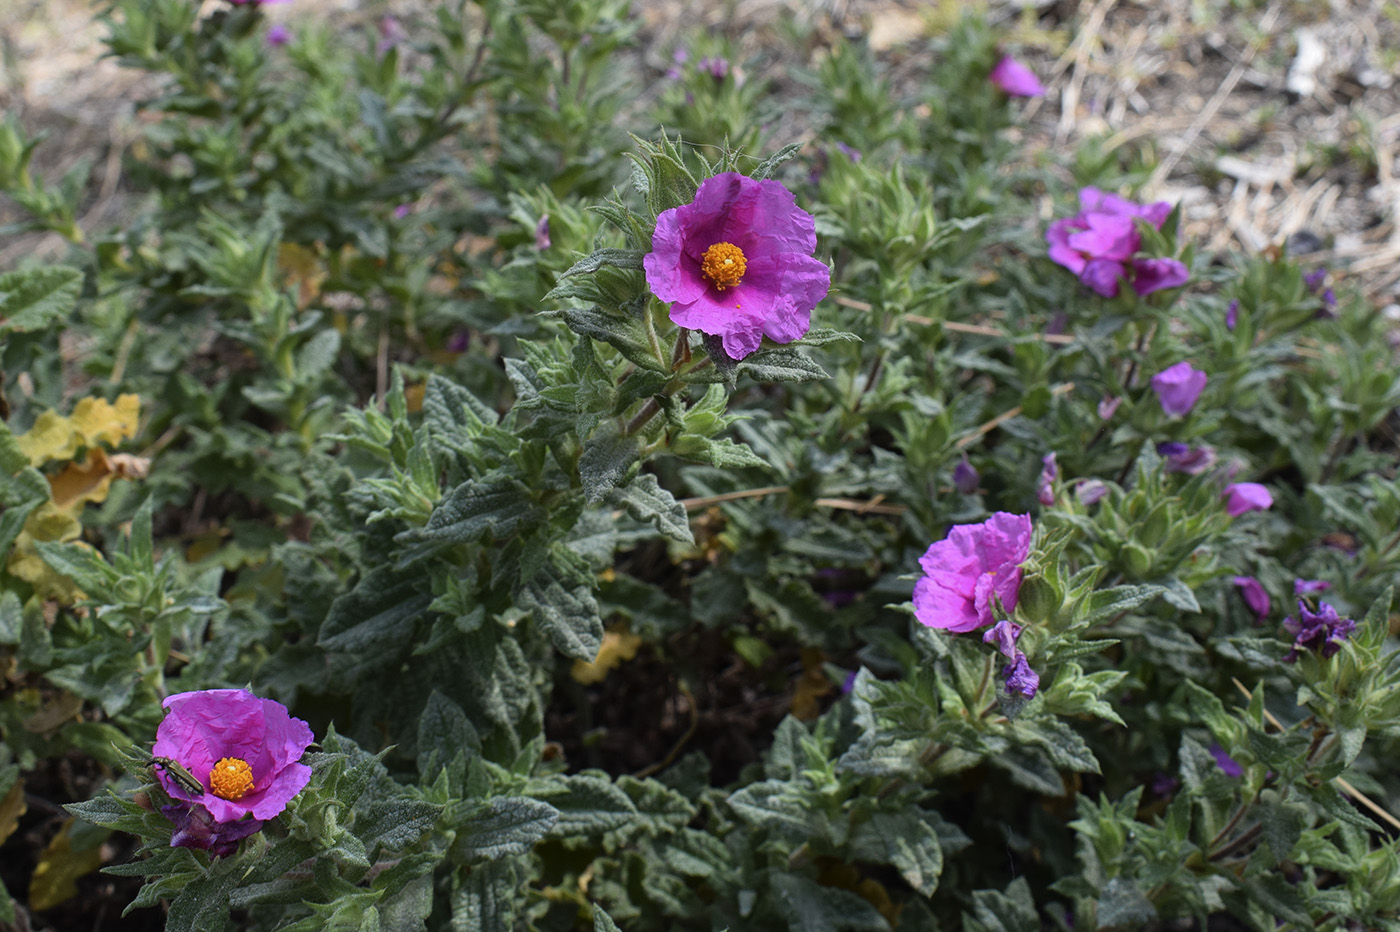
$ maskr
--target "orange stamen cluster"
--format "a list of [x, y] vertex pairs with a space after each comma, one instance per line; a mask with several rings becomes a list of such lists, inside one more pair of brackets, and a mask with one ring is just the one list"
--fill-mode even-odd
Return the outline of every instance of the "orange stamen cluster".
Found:
[[707, 250], [701, 260], [701, 273], [720, 290], [739, 285], [746, 271], [746, 258], [742, 250], [736, 245], [726, 242], [712, 244]]
[[237, 758], [221, 758], [210, 771], [209, 782], [212, 793], [221, 798], [232, 801], [239, 800], [254, 787], [254, 781], [249, 764], [244, 760]]

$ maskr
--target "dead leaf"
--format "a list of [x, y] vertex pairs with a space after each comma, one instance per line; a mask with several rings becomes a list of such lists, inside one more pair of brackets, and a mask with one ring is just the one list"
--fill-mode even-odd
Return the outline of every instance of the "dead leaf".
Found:
[[321, 289], [328, 275], [328, 270], [319, 255], [319, 250], [306, 247], [299, 244], [283, 242], [278, 246], [277, 269], [282, 273], [284, 283], [296, 288], [298, 309], [304, 309], [320, 295]]
[[791, 712], [794, 717], [802, 721], [812, 721], [819, 717], [821, 710], [820, 698], [831, 692], [834, 687], [824, 670], [823, 664], [827, 658], [819, 648], [806, 647], [801, 650], [802, 673], [797, 679], [791, 704]]
[[101, 846], [84, 850], [72, 849], [70, 833], [76, 820], [68, 819], [42, 854], [31, 879], [29, 890], [29, 904], [36, 912], [49, 909], [77, 895], [76, 879], [97, 869], [102, 863]]
[[39, 710], [22, 722], [24, 729], [32, 733], [48, 735], [54, 732], [63, 725], [79, 717], [83, 704], [81, 697], [67, 692], [62, 692], [45, 703]]
[[18, 820], [27, 810], [25, 799], [23, 780], [17, 776], [9, 790], [0, 802], [0, 846], [14, 832], [18, 825]]
[[585, 685], [592, 685], [603, 681], [611, 670], [623, 662], [634, 658], [642, 642], [641, 638], [630, 633], [624, 624], [605, 632], [597, 657], [590, 663], [576, 659], [571, 670], [571, 676], [575, 681]]

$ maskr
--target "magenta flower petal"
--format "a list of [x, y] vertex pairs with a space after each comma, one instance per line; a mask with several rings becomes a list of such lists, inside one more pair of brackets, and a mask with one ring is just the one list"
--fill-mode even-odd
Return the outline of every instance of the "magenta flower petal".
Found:
[[1092, 290], [1104, 297], [1116, 297], [1119, 290], [1119, 280], [1126, 275], [1126, 267], [1123, 262], [1096, 258], [1088, 261], [1079, 276], [1081, 281]]
[[1046, 90], [1035, 74], [1026, 66], [1010, 56], [1003, 56], [989, 75], [989, 80], [997, 87], [1009, 96], [1030, 97], [1044, 96]]
[[[298, 761], [314, 738], [306, 722], [291, 717], [285, 707], [273, 700], [260, 698], [245, 690], [221, 689], [184, 693], [168, 697], [163, 704], [169, 712], [158, 728], [152, 755], [174, 759], [204, 785], [203, 794], [191, 795], [160, 768], [157, 776], [172, 799], [202, 806], [217, 823], [235, 822], [249, 815], [261, 821], [275, 817], [309, 782], [312, 769]], [[215, 764], [228, 757], [246, 763], [251, 782], [235, 800], [217, 794], [210, 776]]]
[[[726, 354], [740, 360], [758, 348], [764, 335], [783, 344], [800, 338], [809, 330], [811, 313], [830, 288], [830, 273], [826, 265], [810, 255], [816, 249], [815, 218], [795, 206], [795, 196], [777, 181], [758, 181], [730, 171], [702, 182], [692, 203], [665, 211], [658, 217], [651, 250], [642, 260], [650, 289], [660, 300], [671, 303], [670, 318], [675, 325], [720, 337]], [[724, 272], [706, 271], [706, 256], [717, 244], [728, 244], [742, 256], [742, 269], [732, 280], [723, 280]]]
[[1087, 261], [1083, 255], [1069, 244], [1069, 238], [1076, 230], [1082, 230], [1084, 226], [1078, 223], [1078, 218], [1064, 218], [1052, 222], [1046, 232], [1046, 240], [1049, 246], [1048, 253], [1049, 258], [1077, 275], [1083, 271]]
[[1019, 565], [1028, 558], [1032, 525], [1029, 515], [1013, 515], [999, 511], [981, 524], [953, 526], [944, 540], [933, 543], [919, 561], [926, 575], [916, 583], [913, 598], [916, 617], [923, 624], [960, 634], [993, 623], [994, 599], [999, 599], [1006, 612], [1015, 609], [1022, 575]]
[[1151, 387], [1158, 397], [1164, 412], [1170, 416], [1182, 416], [1189, 413], [1207, 383], [1208, 378], [1205, 372], [1195, 369], [1185, 360], [1163, 370], [1151, 379]]
[[1229, 755], [1227, 751], [1217, 743], [1212, 743], [1209, 750], [1220, 769], [1228, 778], [1240, 778], [1243, 774], [1243, 767]]
[[1069, 235], [1068, 242], [1069, 246], [1082, 254], [1092, 256], [1097, 259], [1124, 261], [1130, 259], [1139, 248], [1141, 239], [1131, 218], [1100, 213], [1091, 213], [1084, 217], [1085, 229]]
[[1186, 283], [1190, 277], [1188, 268], [1178, 260], [1170, 258], [1139, 258], [1132, 261], [1134, 273], [1132, 285], [1138, 295], [1143, 296], [1162, 289], [1177, 287]]
[[1239, 588], [1242, 597], [1247, 605], [1256, 615], [1260, 622], [1266, 619], [1271, 611], [1271, 599], [1257, 578], [1248, 576], [1234, 576], [1231, 581]]
[[1260, 484], [1247, 482], [1230, 484], [1221, 495], [1226, 499], [1226, 511], [1233, 518], [1248, 512], [1258, 510], [1267, 510], [1274, 502], [1267, 488]]

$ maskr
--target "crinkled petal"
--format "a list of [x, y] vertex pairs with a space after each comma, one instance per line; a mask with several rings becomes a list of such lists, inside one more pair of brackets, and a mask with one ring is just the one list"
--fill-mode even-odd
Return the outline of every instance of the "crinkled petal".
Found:
[[1185, 265], [1176, 259], [1167, 258], [1133, 259], [1134, 275], [1132, 286], [1138, 295], [1143, 296], [1159, 290], [1175, 287], [1185, 284], [1189, 279], [1189, 271]]
[[1068, 245], [1085, 255], [1098, 259], [1126, 261], [1139, 249], [1141, 242], [1140, 236], [1132, 219], [1103, 213], [1091, 213], [1086, 216], [1087, 228], [1069, 235]]
[[1078, 222], [1079, 218], [1067, 218], [1052, 222], [1046, 232], [1045, 238], [1049, 247], [1047, 253], [1049, 258], [1077, 275], [1082, 272], [1087, 261], [1083, 255], [1069, 245], [1069, 238], [1073, 233], [1084, 229], [1084, 225]]
[[688, 303], [695, 301], [708, 290], [708, 284], [701, 274], [698, 261], [684, 252], [685, 238], [680, 215], [681, 207], [662, 212], [658, 219], [652, 242], [652, 251], [643, 257], [643, 265], [650, 290], [662, 301]]
[[1104, 297], [1111, 298], [1118, 294], [1120, 279], [1124, 277], [1126, 269], [1123, 263], [1104, 259], [1093, 259], [1088, 262], [1080, 274], [1080, 280], [1093, 291]]
[[926, 575], [915, 583], [913, 601], [916, 618], [925, 626], [948, 630], [954, 633], [963, 633], [975, 630], [982, 622], [973, 607], [971, 595], [948, 587], [944, 580]]
[[795, 206], [796, 196], [779, 182], [771, 180], [758, 181], [735, 175], [748, 183], [743, 195], [732, 205], [725, 219], [721, 240], [739, 245], [750, 262], [764, 257], [785, 254], [799, 254], [810, 258], [817, 245], [814, 216]]

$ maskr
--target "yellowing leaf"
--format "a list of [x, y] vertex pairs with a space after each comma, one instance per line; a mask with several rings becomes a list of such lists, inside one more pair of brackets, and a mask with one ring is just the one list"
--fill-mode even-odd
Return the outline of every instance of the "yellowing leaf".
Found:
[[28, 432], [15, 438], [18, 446], [35, 467], [51, 460], [69, 460], [82, 447], [113, 446], [135, 434], [139, 421], [139, 396], [126, 394], [118, 397], [115, 405], [100, 398], [84, 398], [77, 403], [71, 417], [64, 417], [51, 409], [42, 413]]
[[76, 539], [81, 531], [81, 526], [75, 516], [59, 508], [52, 502], [46, 502], [30, 513], [21, 532], [15, 540], [6, 568], [9, 573], [31, 584], [41, 598], [57, 600], [70, 605], [82, 594], [72, 582], [54, 570], [38, 555], [35, 541], [68, 541]]
[[113, 478], [140, 479], [148, 475], [149, 459], [125, 454], [107, 454], [99, 447], [93, 447], [82, 463], [70, 462], [61, 472], [50, 477], [53, 503], [60, 509], [73, 514], [87, 502], [98, 503], [105, 501]]
[[19, 818], [27, 811], [23, 780], [17, 777], [0, 803], [0, 846], [14, 832], [18, 825]]
[[609, 672], [623, 662], [634, 658], [642, 642], [641, 638], [628, 632], [625, 625], [605, 632], [598, 655], [591, 663], [576, 659], [571, 670], [571, 675], [574, 680], [585, 685], [592, 685], [603, 681]]
[[819, 649], [808, 647], [801, 650], [801, 658], [803, 671], [796, 682], [790, 710], [794, 717], [803, 721], [812, 721], [819, 717], [821, 711], [820, 698], [831, 692], [833, 685], [823, 669], [825, 656]]
[[298, 308], [305, 308], [320, 295], [321, 288], [328, 276], [328, 272], [317, 251], [299, 244], [283, 242], [278, 246], [277, 265], [285, 283], [296, 288]]
[[29, 890], [29, 903], [32, 909], [40, 911], [52, 908], [77, 895], [76, 879], [101, 867], [102, 858], [100, 845], [84, 850], [73, 850], [70, 835], [75, 820], [69, 818], [42, 854], [31, 879]]

